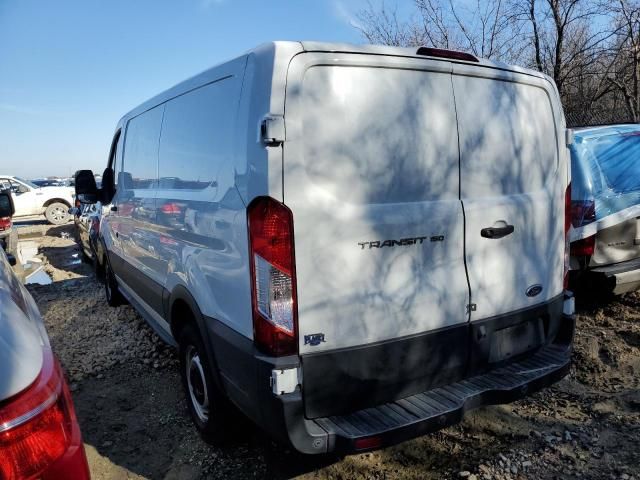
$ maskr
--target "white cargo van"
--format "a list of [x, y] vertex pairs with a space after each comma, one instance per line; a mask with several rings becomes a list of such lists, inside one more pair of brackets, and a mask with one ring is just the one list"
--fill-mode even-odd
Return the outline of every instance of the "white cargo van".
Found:
[[179, 345], [182, 375], [192, 416], [201, 433], [214, 438], [222, 432], [232, 404], [273, 435], [305, 453], [364, 451], [400, 441], [458, 422], [466, 410], [486, 404], [508, 402], [556, 381], [568, 372], [574, 325], [572, 299], [565, 295], [569, 166], [563, 111], [553, 82], [536, 72], [478, 59], [460, 52], [301, 42], [269, 43], [179, 84], [127, 113], [117, 127], [101, 190], [96, 190], [91, 171], [79, 173], [76, 184], [80, 201], [111, 203], [111, 211], [102, 219], [101, 240], [107, 253], [106, 292], [111, 305], [128, 299], [166, 341]]

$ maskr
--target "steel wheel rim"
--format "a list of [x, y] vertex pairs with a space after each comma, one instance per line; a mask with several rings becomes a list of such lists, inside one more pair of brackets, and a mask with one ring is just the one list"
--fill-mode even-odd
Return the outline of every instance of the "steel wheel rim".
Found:
[[190, 400], [197, 417], [202, 423], [206, 423], [209, 418], [209, 404], [207, 383], [199, 353], [192, 344], [187, 348], [185, 365], [186, 371], [186, 375]]

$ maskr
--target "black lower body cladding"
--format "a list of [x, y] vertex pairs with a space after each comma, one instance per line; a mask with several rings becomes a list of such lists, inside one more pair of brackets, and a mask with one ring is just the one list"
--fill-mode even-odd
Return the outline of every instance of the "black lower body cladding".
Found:
[[[311, 454], [334, 452], [346, 453], [377, 448], [409, 439], [460, 421], [465, 411], [485, 405], [511, 402], [557, 381], [568, 373], [575, 325], [575, 317], [562, 314], [563, 296], [547, 303], [505, 316], [381, 344], [313, 356], [273, 358], [260, 355], [248, 339], [234, 341], [238, 334], [212, 319], [207, 319], [227, 395], [251, 418], [274, 437], [289, 443], [300, 452]], [[303, 387], [290, 394], [274, 395], [269, 381], [273, 369], [293, 368], [302, 365]]]
[[308, 418], [314, 418], [345, 414], [359, 409], [377, 405], [458, 381], [485, 372], [532, 353], [543, 346], [553, 343], [558, 333], [562, 316], [563, 296], [559, 296], [549, 302], [510, 314], [385, 342], [358, 347], [302, 356], [304, 383], [305, 413]]

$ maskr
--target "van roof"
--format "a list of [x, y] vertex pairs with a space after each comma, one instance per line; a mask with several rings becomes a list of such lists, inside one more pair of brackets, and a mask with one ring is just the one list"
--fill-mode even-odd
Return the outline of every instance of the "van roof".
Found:
[[476, 65], [528, 74], [543, 78], [547, 77], [540, 72], [501, 62], [477, 57], [479, 62], [469, 62], [462, 60], [450, 60], [446, 58], [425, 56], [417, 53], [420, 47], [399, 47], [365, 44], [359, 45], [344, 43], [334, 43], [309, 41], [300, 42], [304, 51], [318, 51], [367, 54], [426, 58], [444, 61], [452, 61], [458, 63], [467, 63], [472, 65]]
[[501, 62], [480, 58], [476, 62], [418, 54], [419, 47], [396, 47], [380, 45], [337, 43], [310, 41], [272, 41], [260, 45], [230, 60], [216, 65], [194, 76], [183, 81], [163, 92], [149, 99], [130, 111], [121, 118], [120, 123], [180, 94], [210, 81], [215, 77], [216, 71], [219, 67], [226, 65], [245, 57], [251, 55], [267, 63], [271, 62], [275, 64], [274, 71], [284, 69], [286, 75], [286, 70], [292, 57], [299, 53], [306, 52], [323, 52], [346, 53], [408, 57], [456, 63], [524, 74], [552, 81], [548, 76], [540, 72]]

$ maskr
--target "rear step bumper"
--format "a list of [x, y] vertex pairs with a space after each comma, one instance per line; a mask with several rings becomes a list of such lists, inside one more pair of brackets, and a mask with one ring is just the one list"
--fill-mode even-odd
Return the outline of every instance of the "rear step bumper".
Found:
[[337, 451], [344, 452], [365, 451], [400, 442], [437, 430], [460, 421], [466, 411], [485, 405], [508, 403], [523, 397], [557, 381], [568, 373], [570, 366], [570, 349], [566, 346], [552, 345], [542, 349], [530, 358], [480, 375], [376, 407], [364, 409], [347, 415], [322, 418], [314, 421], [334, 439], [328, 442]]
[[[374, 407], [364, 409], [345, 415], [325, 417], [312, 420], [304, 418], [302, 396], [299, 391], [272, 399], [271, 422], [280, 417], [280, 438], [286, 437], [294, 448], [302, 453], [317, 454], [332, 452], [344, 454], [376, 449], [414, 438], [459, 422], [466, 411], [486, 405], [510, 403], [556, 382], [565, 376], [570, 368], [572, 329], [567, 343], [547, 345], [528, 358], [495, 369], [489, 372]], [[274, 429], [266, 427], [275, 434]]]

